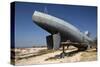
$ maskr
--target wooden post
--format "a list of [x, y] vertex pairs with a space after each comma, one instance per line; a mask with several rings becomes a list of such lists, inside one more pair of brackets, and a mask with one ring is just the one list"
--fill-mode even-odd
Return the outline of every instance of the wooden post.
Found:
[[65, 50], [64, 52], [65, 48], [65, 45], [63, 43], [63, 53], [65, 53]]
[[65, 50], [64, 52], [65, 48], [65, 45], [63, 43], [62, 47], [63, 45], [63, 52], [61, 54], [61, 58], [64, 58], [65, 56]]

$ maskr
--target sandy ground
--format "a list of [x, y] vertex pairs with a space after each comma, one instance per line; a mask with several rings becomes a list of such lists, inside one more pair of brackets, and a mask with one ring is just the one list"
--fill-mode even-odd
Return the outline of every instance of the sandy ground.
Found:
[[[16, 60], [15, 65], [22, 65], [37, 64], [46, 64], [50, 63], [48, 64], [53, 63], [66, 63], [73, 62], [88, 61], [93, 61], [97, 60], [97, 53], [95, 49], [90, 49], [86, 51], [80, 52], [76, 52], [76, 48], [72, 49], [66, 50], [66, 56], [64, 58], [60, 58], [61, 55], [59, 55], [63, 52], [60, 50], [59, 50], [48, 53], [33, 57], [25, 58], [18, 60]], [[18, 56], [21, 56], [22, 55], [25, 56], [26, 55], [27, 56], [28, 53], [29, 56], [30, 55], [33, 54], [32, 51], [33, 49], [34, 54], [35, 54], [39, 52], [37, 51], [41, 50], [45, 49], [46, 51], [46, 48], [44, 48], [40, 49], [42, 48], [36, 49], [36, 51], [32, 48], [30, 49], [32, 50], [27, 52], [26, 50], [26, 52], [27, 54], [25, 54], [25, 55], [22, 54], [26, 53], [25, 52], [24, 53], [22, 49], [21, 51], [23, 52], [20, 54], [20, 52]]]

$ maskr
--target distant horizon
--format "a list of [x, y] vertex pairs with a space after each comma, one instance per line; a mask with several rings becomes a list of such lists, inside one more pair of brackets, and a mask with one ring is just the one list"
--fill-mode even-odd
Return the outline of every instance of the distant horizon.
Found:
[[[22, 47], [13, 47], [16, 48], [36, 48], [43, 47], [47, 47], [47, 45], [35, 45], [31, 46], [27, 47], [28, 46]], [[13, 49], [13, 48], [12, 47], [12, 49]]]
[[[91, 34], [92, 38], [95, 38], [97, 35], [97, 7], [95, 6], [86, 6], [82, 5], [84, 6], [76, 5], [71, 5], [63, 4], [65, 5], [59, 4], [60, 5], [56, 4], [52, 4], [40, 3], [19, 2], [15, 2], [15, 48], [20, 47], [24, 47], [22, 48], [26, 47], [39, 46], [46, 46], [46, 36], [50, 35], [50, 33], [49, 33], [38, 26], [32, 21], [32, 14], [33, 14], [35, 10], [43, 12], [45, 12], [45, 9], [47, 13], [54, 16], [69, 22], [69, 23], [73, 25], [77, 28], [82, 32], [84, 33], [84, 32], [88, 30]], [[46, 7], [47, 9], [44, 8]]]

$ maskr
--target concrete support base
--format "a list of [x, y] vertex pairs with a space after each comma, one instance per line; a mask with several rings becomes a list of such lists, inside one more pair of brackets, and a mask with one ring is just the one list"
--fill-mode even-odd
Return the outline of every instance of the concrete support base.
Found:
[[56, 34], [50, 35], [46, 37], [47, 43], [47, 48], [50, 49], [59, 49], [61, 41], [60, 33], [58, 33]]

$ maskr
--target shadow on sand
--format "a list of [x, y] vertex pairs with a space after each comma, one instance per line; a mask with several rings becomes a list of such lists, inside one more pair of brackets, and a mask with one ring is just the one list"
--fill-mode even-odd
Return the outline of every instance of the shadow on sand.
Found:
[[55, 57], [50, 57], [46, 59], [45, 60], [45, 61], [52, 60], [60, 59], [66, 57], [71, 57], [78, 53], [78, 52], [82, 52], [78, 50], [74, 50], [76, 51], [66, 52], [68, 53], [65, 52], [58, 55], [53, 56]]

